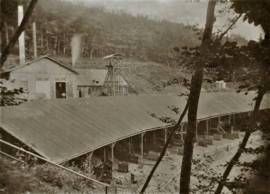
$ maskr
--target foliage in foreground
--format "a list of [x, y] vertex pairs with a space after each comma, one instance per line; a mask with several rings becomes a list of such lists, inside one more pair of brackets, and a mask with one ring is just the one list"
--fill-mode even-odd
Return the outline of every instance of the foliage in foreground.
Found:
[[[95, 186], [99, 188], [93, 189], [94, 186], [92, 182], [63, 170], [59, 169], [59, 168], [49, 164], [38, 165], [35, 167], [26, 166], [21, 163], [11, 162], [12, 161], [1, 156], [0, 161], [0, 191], [3, 191], [5, 193], [24, 193], [28, 192], [35, 193], [73, 193], [104, 193], [104, 188]], [[75, 170], [76, 167], [70, 167]], [[90, 173], [85, 175], [90, 176]], [[76, 169], [77, 172], [80, 169]]]

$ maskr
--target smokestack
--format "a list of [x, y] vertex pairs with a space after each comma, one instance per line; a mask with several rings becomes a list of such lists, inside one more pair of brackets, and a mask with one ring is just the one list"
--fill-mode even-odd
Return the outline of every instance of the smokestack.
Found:
[[37, 52], [36, 37], [36, 25], [34, 21], [33, 24], [33, 42], [34, 56], [35, 60], [37, 57]]
[[[36, 35], [36, 26], [35, 19], [35, 13], [32, 15], [34, 16], [33, 18], [34, 18], [33, 22], [32, 26], [33, 24], [33, 43], [34, 57], [36, 60], [37, 56], [37, 50]], [[35, 9], [34, 11], [35, 12]]]
[[[19, 38], [19, 54], [20, 62], [21, 66], [23, 64], [25, 64], [25, 49], [24, 36], [24, 32], [22, 32]], [[19, 27], [21, 23], [23, 18], [23, 7], [24, 6], [20, 5], [18, 7], [18, 25]]]
[[81, 36], [83, 35], [79, 34], [74, 34], [71, 41], [72, 57], [72, 66], [74, 69], [75, 65], [75, 64], [80, 55], [81, 49]]

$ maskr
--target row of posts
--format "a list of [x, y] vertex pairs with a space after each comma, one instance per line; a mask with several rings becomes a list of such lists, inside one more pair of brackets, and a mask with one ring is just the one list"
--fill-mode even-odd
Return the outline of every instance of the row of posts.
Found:
[[[141, 158], [145, 157], [144, 156], [143, 147], [143, 142], [145, 133], [146, 132], [140, 134], [140, 136], [141, 142], [140, 140], [141, 154]], [[111, 152], [112, 162], [114, 162], [114, 147], [116, 142], [114, 142], [110, 144]], [[210, 122], [210, 127], [211, 125], [211, 115], [210, 118], [206, 120], [206, 133], [208, 136], [209, 132], [209, 120]], [[184, 140], [183, 135], [187, 132], [184, 132], [184, 128], [185, 124], [181, 124], [180, 130], [181, 128], [180, 135], [181, 133], [181, 138], [182, 142]], [[164, 138], [164, 144], [166, 143], [168, 136], [168, 128], [164, 128], [166, 129], [163, 129], [165, 133]], [[231, 126], [231, 133], [233, 133], [233, 128], [235, 124], [235, 114], [233, 114], [233, 116], [232, 122], [233, 122]], [[128, 141], [129, 141], [129, 153], [131, 153], [131, 149], [132, 139], [131, 136]], [[218, 117], [218, 124], [217, 128], [218, 128], [222, 127], [220, 125], [221, 117]], [[197, 133], [198, 125], [200, 121], [197, 121], [196, 126], [196, 140], [198, 135]], [[154, 138], [154, 145], [156, 141], [156, 135], [155, 130], [153, 134]], [[93, 152], [90, 152], [89, 155], [89, 163], [93, 154]], [[106, 157], [106, 149], [104, 146], [104, 160]], [[232, 115], [229, 115], [229, 124], [231, 124], [231, 117]]]

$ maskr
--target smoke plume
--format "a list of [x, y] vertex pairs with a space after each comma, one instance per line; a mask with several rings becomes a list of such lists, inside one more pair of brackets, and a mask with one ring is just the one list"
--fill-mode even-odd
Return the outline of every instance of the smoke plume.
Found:
[[81, 49], [81, 36], [83, 35], [79, 34], [74, 34], [71, 41], [72, 57], [72, 66], [74, 69], [75, 64], [78, 59], [80, 55]]

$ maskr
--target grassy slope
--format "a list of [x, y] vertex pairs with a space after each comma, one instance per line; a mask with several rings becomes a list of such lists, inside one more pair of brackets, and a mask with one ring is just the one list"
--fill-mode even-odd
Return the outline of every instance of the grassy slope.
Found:
[[[130, 83], [133, 88], [139, 93], [155, 93], [164, 86], [162, 83], [174, 78], [185, 77], [190, 78], [190, 75], [180, 72], [181, 68], [179, 67], [174, 68], [172, 67], [168, 67], [162, 64], [149, 61], [150, 62], [144, 62], [133, 59], [125, 59], [125, 68], [123, 74], [123, 76], [128, 83]], [[103, 60], [100, 58], [93, 58], [92, 60], [88, 58], [81, 58], [75, 63], [75, 68], [87, 68], [102, 69], [106, 69], [105, 65], [108, 65], [107, 61]], [[67, 65], [71, 65], [71, 58], [57, 56], [53, 58]]]
[[[171, 93], [178, 92], [179, 90], [178, 86], [163, 88], [163, 84], [170, 80], [174, 78], [184, 78], [190, 79], [191, 75], [183, 72], [179, 66], [175, 67], [169, 67], [166, 65], [149, 61], [147, 62], [140, 61], [133, 59], [125, 59], [125, 67], [123, 75], [125, 79], [132, 87], [137, 93], [144, 93], [148, 94], [159, 93], [159, 92], [164, 93], [170, 92]], [[106, 69], [107, 62], [99, 58], [93, 58], [92, 60], [89, 58], [81, 58], [76, 61], [75, 68], [81, 68]], [[214, 88], [216, 84], [203, 83], [203, 87], [204, 91], [212, 92], [227, 91], [235, 91], [240, 84], [227, 83], [227, 88], [221, 90]], [[9, 57], [3, 69], [9, 69], [13, 67], [18, 66], [19, 62], [18, 57], [13, 55]], [[51, 58], [53, 58], [62, 63], [66, 65], [71, 66], [71, 58], [64, 57], [60, 56], [56, 56]]]

